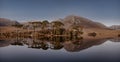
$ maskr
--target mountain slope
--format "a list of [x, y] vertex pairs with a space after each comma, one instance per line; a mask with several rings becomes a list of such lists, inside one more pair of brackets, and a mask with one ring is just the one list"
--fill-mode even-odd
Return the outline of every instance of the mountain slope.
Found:
[[20, 24], [16, 21], [14, 21], [4, 18], [0, 18], [0, 26], [10, 26], [16, 24]]
[[106, 26], [98, 22], [95, 22], [85, 18], [77, 16], [76, 16], [71, 15], [66, 17], [61, 21], [65, 24], [65, 28], [70, 28], [70, 27], [75, 25], [78, 26], [83, 26], [85, 28], [108, 28]]

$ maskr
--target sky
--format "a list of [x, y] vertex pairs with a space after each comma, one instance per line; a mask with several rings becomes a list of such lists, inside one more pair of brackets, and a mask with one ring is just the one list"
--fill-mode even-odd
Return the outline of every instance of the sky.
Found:
[[55, 20], [61, 18], [63, 18], [69, 15], [75, 15], [84, 17], [97, 22], [100, 22], [106, 25], [113, 25], [115, 24], [120, 25], [120, 0], [0, 0], [0, 18], [7, 18], [13, 20], [22, 21], [20, 22], [35, 20], [48, 20], [50, 21]]

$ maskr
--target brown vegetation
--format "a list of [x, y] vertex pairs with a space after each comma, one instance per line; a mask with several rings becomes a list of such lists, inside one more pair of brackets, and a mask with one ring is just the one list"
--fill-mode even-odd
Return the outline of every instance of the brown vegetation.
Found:
[[24, 37], [40, 37], [45, 36], [43, 37], [59, 36], [69, 36], [67, 37], [77, 38], [82, 36], [84, 38], [91, 38], [91, 36], [93, 37], [97, 37], [99, 38], [104, 37], [108, 38], [107, 37], [111, 38], [109, 37], [116, 37], [114, 36], [120, 37], [120, 30], [111, 30], [106, 27], [106, 26], [100, 23], [91, 21], [91, 20], [81, 17], [77, 16], [69, 16], [64, 19], [59, 20], [50, 22], [46, 20], [41, 21], [29, 22], [25, 24], [16, 24], [18, 23], [13, 24], [10, 26], [0, 26], [0, 36], [5, 37], [3, 36], [8, 37], [17, 37], [15, 36]]

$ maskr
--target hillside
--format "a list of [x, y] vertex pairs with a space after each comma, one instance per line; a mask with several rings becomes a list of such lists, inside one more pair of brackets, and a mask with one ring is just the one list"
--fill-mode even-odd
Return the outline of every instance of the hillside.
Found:
[[19, 22], [10, 20], [5, 18], [0, 18], [0, 26], [10, 26], [15, 24], [19, 24]]
[[77, 16], [69, 15], [71, 16], [68, 16], [63, 19], [62, 18], [62, 22], [65, 24], [65, 28], [69, 28], [76, 25], [77, 26], [83, 26], [85, 28], [106, 28], [104, 29], [108, 28], [104, 25], [98, 22], [96, 22], [89, 20], [89, 19]]

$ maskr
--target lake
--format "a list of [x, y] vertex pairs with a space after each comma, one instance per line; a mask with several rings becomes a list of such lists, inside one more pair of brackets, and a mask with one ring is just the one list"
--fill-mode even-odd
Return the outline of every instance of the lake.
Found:
[[120, 38], [115, 38], [95, 39], [97, 38], [91, 39], [71, 39], [67, 39], [63, 37], [47, 38], [21, 38], [15, 37], [17, 38], [9, 38], [1, 39], [0, 42], [0, 62], [81, 62], [79, 61], [84, 62], [120, 62]]

